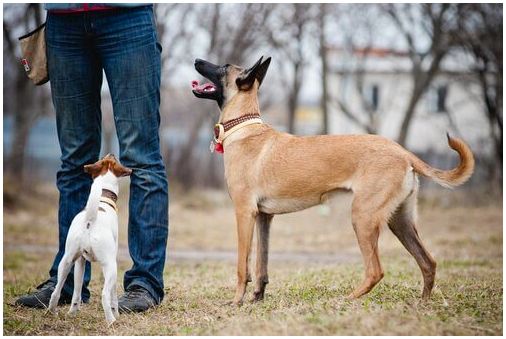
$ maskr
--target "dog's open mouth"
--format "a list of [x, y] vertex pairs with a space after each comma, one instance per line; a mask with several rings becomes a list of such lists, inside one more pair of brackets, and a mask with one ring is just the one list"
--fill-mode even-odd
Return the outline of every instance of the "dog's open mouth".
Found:
[[213, 83], [209, 82], [208, 83], [200, 84], [198, 80], [194, 80], [191, 82], [192, 90], [193, 92], [199, 94], [212, 93], [216, 91], [216, 87]]

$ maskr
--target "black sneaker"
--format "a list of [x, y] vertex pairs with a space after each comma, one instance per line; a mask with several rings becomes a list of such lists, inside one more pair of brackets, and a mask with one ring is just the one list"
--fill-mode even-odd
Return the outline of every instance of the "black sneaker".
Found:
[[[24, 295], [20, 297], [15, 301], [15, 305], [23, 306], [33, 308], [47, 308], [52, 294], [54, 290], [56, 283], [48, 279], [47, 281], [38, 286], [36, 291], [32, 293]], [[67, 295], [62, 292], [60, 298], [58, 305], [63, 305], [71, 303], [72, 297]]]
[[156, 301], [147, 290], [142, 287], [137, 285], [133, 285], [125, 291], [125, 293], [119, 298], [118, 303], [119, 313], [143, 312], [157, 305]]

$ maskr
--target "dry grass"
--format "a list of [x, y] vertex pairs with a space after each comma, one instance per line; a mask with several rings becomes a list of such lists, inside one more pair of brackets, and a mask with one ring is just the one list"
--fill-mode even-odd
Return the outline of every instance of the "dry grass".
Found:
[[[276, 217], [273, 224], [271, 247], [274, 253], [307, 253], [307, 260], [272, 260], [266, 301], [255, 304], [246, 303], [241, 309], [223, 305], [232, 298], [235, 281], [235, 266], [233, 261], [171, 259], [170, 254], [187, 250], [216, 251], [235, 251], [235, 229], [233, 211], [227, 196], [220, 192], [172, 192], [170, 211], [171, 228], [169, 246], [169, 259], [166, 269], [166, 298], [160, 307], [141, 315], [122, 315], [114, 327], [106, 328], [99, 299], [102, 282], [100, 270], [94, 266], [91, 303], [83, 306], [81, 313], [72, 319], [65, 316], [66, 308], [61, 308], [58, 316], [46, 315], [43, 311], [19, 308], [11, 305], [15, 299], [45, 278], [56, 243], [56, 199], [53, 189], [38, 191], [45, 199], [38, 199], [36, 194], [24, 201], [22, 206], [4, 212], [4, 335], [68, 335], [141, 334], [277, 335], [289, 334], [334, 335], [414, 334], [421, 335], [502, 335], [502, 202], [453, 206], [434, 199], [425, 200], [420, 209], [420, 235], [438, 262], [437, 288], [429, 303], [420, 303], [421, 275], [413, 260], [389, 231], [385, 230], [380, 240], [380, 253], [386, 275], [383, 281], [367, 296], [355, 302], [343, 299], [361, 279], [363, 272], [360, 255], [349, 219], [350, 196], [342, 196], [325, 208], [319, 207], [293, 214]], [[120, 194], [120, 220], [121, 246], [126, 247], [126, 194]], [[120, 257], [120, 276], [132, 265], [128, 258]], [[336, 262], [312, 260], [323, 254], [336, 256]], [[36, 251], [25, 251], [20, 245], [35, 247]]]

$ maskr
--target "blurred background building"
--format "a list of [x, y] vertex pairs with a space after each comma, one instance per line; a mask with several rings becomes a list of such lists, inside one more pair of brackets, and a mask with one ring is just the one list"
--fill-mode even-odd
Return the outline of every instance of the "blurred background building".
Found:
[[[169, 178], [187, 188], [198, 186], [223, 187], [223, 171], [221, 155], [211, 154], [208, 148], [218, 111], [216, 104], [194, 98], [190, 90], [190, 80], [199, 77], [193, 68], [193, 60], [198, 57], [217, 63], [231, 63], [247, 66], [263, 55], [273, 56], [273, 61], [260, 92], [263, 118], [277, 129], [301, 135], [322, 134], [377, 133], [393, 139], [416, 153], [432, 165], [447, 168], [454, 166], [458, 157], [446, 147], [446, 131], [463, 138], [469, 143], [477, 158], [477, 171], [471, 182], [475, 184], [491, 183], [493, 187], [502, 186], [502, 4], [232, 4], [155, 4], [159, 40], [163, 47], [162, 64], [161, 141]], [[24, 75], [17, 38], [44, 21], [45, 14], [41, 4], [4, 4], [3, 131], [5, 181], [26, 186], [37, 180], [54, 181], [60, 154], [48, 84], [35, 88]], [[105, 80], [102, 95], [103, 121], [103, 153], [118, 151], [107, 84]]]

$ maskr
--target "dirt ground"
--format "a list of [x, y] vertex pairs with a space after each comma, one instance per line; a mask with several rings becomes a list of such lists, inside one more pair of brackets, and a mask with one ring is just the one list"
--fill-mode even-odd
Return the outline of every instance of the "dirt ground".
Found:
[[[233, 210], [227, 194], [220, 191], [200, 191], [184, 192], [179, 189], [171, 189], [168, 257], [165, 274], [166, 296], [161, 306], [145, 314], [123, 315], [112, 328], [106, 328], [99, 300], [102, 278], [99, 268], [94, 266], [91, 286], [92, 299], [75, 318], [66, 317], [66, 309], [62, 307], [57, 316], [45, 315], [44, 311], [24, 309], [12, 305], [16, 297], [28, 291], [45, 279], [57, 245], [57, 194], [52, 186], [44, 186], [14, 202], [3, 196], [7, 203], [4, 213], [4, 335], [72, 335], [136, 334], [281, 335], [288, 334], [311, 335], [386, 335], [390, 334], [419, 335], [502, 335], [503, 284], [502, 279], [502, 199], [484, 196], [469, 198], [469, 192], [439, 190], [425, 194], [420, 203], [418, 228], [421, 238], [438, 263], [437, 286], [430, 301], [423, 304], [419, 298], [422, 285], [420, 272], [413, 259], [387, 228], [382, 231], [379, 246], [385, 277], [370, 294], [356, 301], [349, 301], [344, 298], [360, 281], [363, 274], [362, 260], [350, 220], [351, 195], [343, 194], [325, 205], [274, 218], [271, 234], [271, 257], [266, 300], [261, 303], [247, 303], [241, 308], [223, 305], [233, 297], [235, 282], [235, 266], [236, 234]], [[131, 265], [127, 245], [127, 190], [124, 186], [120, 195], [120, 226], [119, 281]]]

